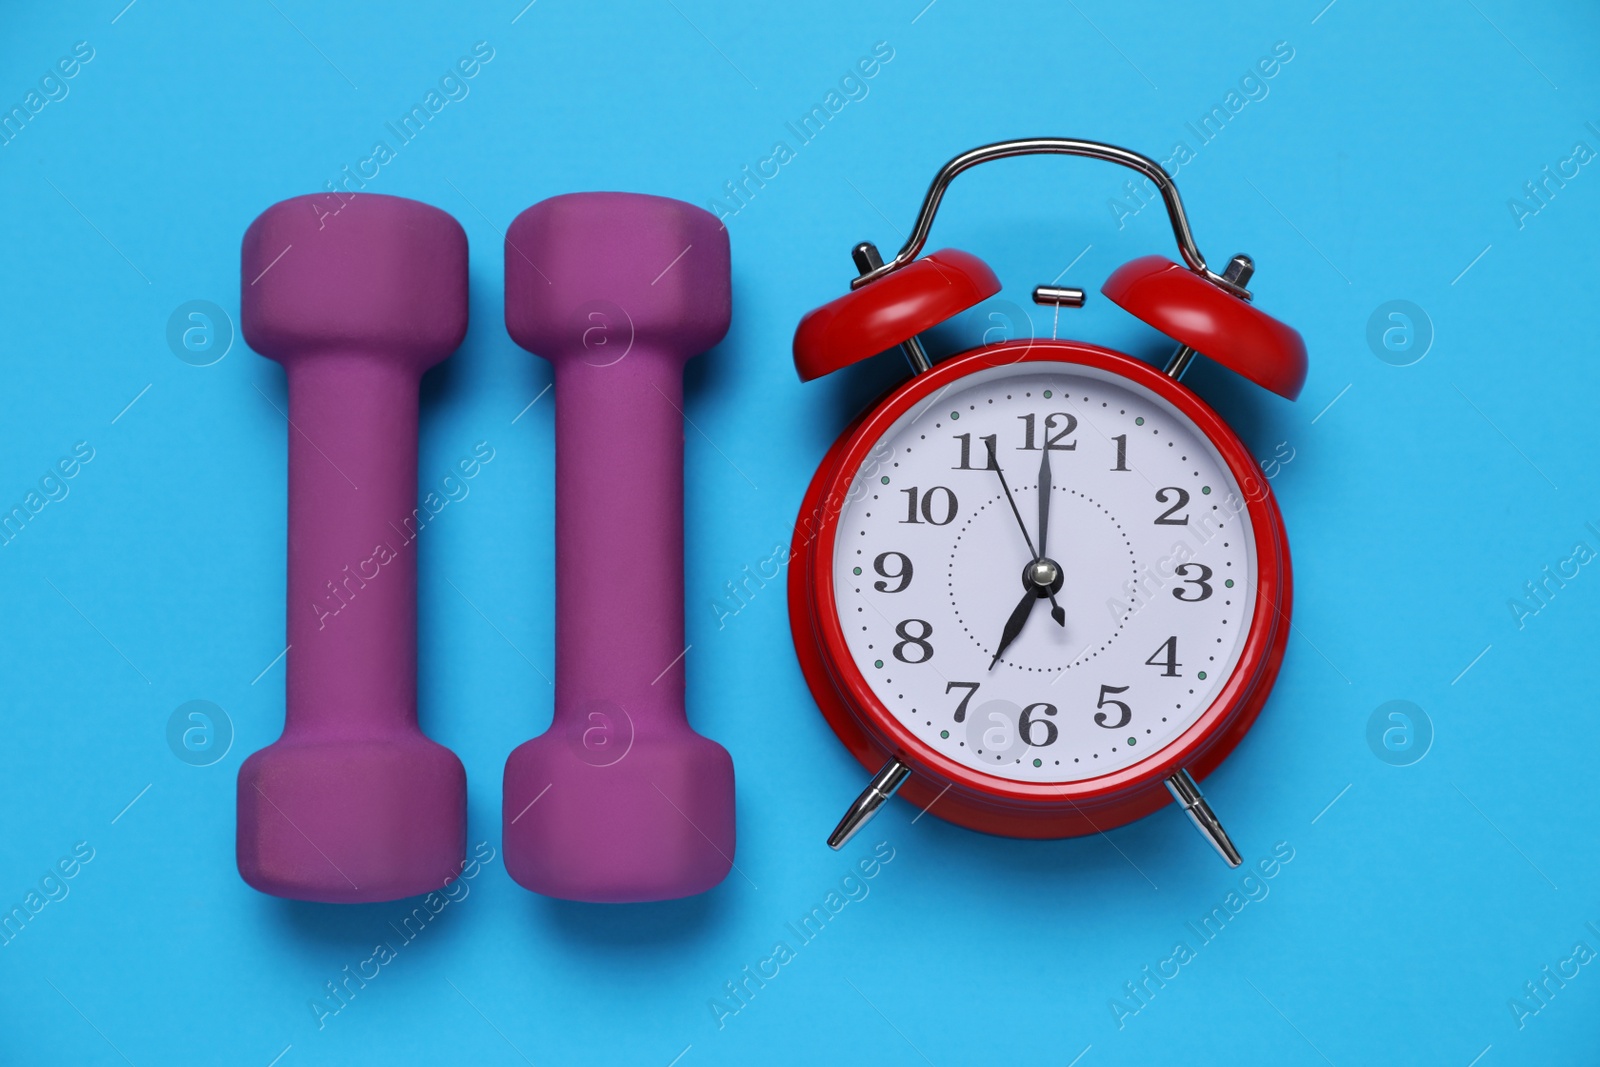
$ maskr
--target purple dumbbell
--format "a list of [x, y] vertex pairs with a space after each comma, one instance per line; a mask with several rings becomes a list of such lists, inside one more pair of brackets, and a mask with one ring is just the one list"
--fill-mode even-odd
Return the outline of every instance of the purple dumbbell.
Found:
[[524, 887], [556, 898], [601, 902], [666, 900], [706, 891], [730, 870], [735, 838], [733, 765], [724, 748], [690, 729], [685, 713], [682, 371], [688, 360], [719, 342], [731, 321], [729, 238], [712, 214], [676, 200], [636, 194], [588, 193], [554, 197], [524, 211], [506, 236], [506, 322], [514, 341], [553, 363], [556, 422], [557, 666], [554, 717], [549, 731], [515, 749], [505, 768], [503, 834], [506, 869]]
[[454, 753], [424, 737], [417, 724], [416, 555], [418, 396], [421, 374], [457, 348], [467, 327], [467, 240], [459, 224], [444, 212], [408, 199], [361, 193], [330, 218], [318, 195], [278, 202], [256, 219], [243, 238], [241, 328], [251, 347], [285, 366], [289, 391], [289, 471], [286, 720], [282, 738], [246, 759], [238, 778], [237, 863], [246, 882], [264, 892], [296, 899], [333, 902], [387, 901], [440, 888], [459, 872], [465, 847], [466, 773]]

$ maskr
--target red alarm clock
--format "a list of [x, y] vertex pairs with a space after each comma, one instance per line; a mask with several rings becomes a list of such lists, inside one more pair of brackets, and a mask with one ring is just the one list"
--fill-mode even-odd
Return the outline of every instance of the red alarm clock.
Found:
[[[898, 346], [914, 372], [852, 423], [826, 454], [804, 497], [792, 545], [788, 600], [795, 646], [807, 682], [832, 729], [873, 777], [828, 840], [838, 849], [898, 790], [927, 812], [968, 828], [1011, 837], [1052, 838], [1100, 832], [1147, 815], [1174, 797], [1231, 866], [1240, 856], [1196, 785], [1229, 754], [1258, 715], [1278, 672], [1289, 631], [1292, 570], [1281, 513], [1251, 454], [1230, 427], [1180, 380], [1197, 351], [1290, 400], [1303, 388], [1308, 359], [1301, 335], [1249, 304], [1250, 258], [1236, 255], [1221, 275], [1208, 268], [1193, 239], [1175, 185], [1158, 163], [1126, 149], [1074, 139], [1030, 139], [983, 146], [949, 160], [929, 187], [910, 239], [889, 264], [867, 242], [856, 247], [853, 291], [805, 315], [796, 331], [793, 357], [805, 381]], [[1185, 265], [1150, 255], [1114, 271], [1101, 292], [1181, 344], [1163, 370], [1107, 348], [1070, 340], [1022, 340], [978, 347], [932, 365], [917, 335], [1000, 292], [996, 274], [971, 254], [947, 249], [919, 258], [946, 187], [961, 172], [989, 160], [1040, 152], [1084, 156], [1131, 167], [1159, 187]], [[1040, 286], [1035, 302], [1081, 307], [1082, 290]]]

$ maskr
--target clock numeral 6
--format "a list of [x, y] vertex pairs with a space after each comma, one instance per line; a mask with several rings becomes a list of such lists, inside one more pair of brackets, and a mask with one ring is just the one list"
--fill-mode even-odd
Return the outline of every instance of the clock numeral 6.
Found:
[[[926, 662], [932, 658], [934, 650], [928, 640], [933, 631], [931, 624], [922, 619], [907, 619], [898, 624], [894, 632], [903, 639], [893, 647], [893, 655], [897, 660], [909, 664], [918, 664]], [[909, 645], [921, 651], [917, 658], [908, 658], [906, 651]], [[920, 627], [921, 632], [915, 634], [910, 631], [913, 626]]]
[[[936, 526], [948, 525], [955, 517], [958, 511], [958, 501], [952, 490], [943, 486], [935, 486], [923, 494], [917, 486], [900, 491], [908, 497], [908, 517], [902, 523], [919, 524], [923, 521]], [[936, 494], [944, 494], [938, 508], [944, 513], [942, 518], [934, 518]], [[919, 519], [919, 499], [921, 519]]]
[[1095, 725], [1108, 729], [1119, 729], [1126, 726], [1131, 721], [1132, 709], [1128, 704], [1114, 699], [1108, 700], [1107, 695], [1125, 693], [1131, 687], [1102, 685], [1097, 707], [1104, 708], [1108, 706], [1114, 706], [1120, 709], [1121, 715], [1116, 721], [1108, 721], [1108, 714], [1103, 711], [1097, 711], [1094, 716]]
[[[885, 593], [898, 593], [904, 591], [911, 583], [913, 572], [912, 562], [905, 554], [895, 551], [880, 553], [875, 559], [873, 565], [875, 572], [886, 579], [897, 580], [899, 584], [892, 587], [885, 581], [874, 581], [874, 587], [877, 591]], [[886, 565], [890, 558], [898, 559], [899, 563], [895, 572], [888, 571]]]
[[[1077, 426], [1077, 419], [1069, 413], [1059, 412], [1046, 415], [1044, 425], [1045, 437], [1044, 450], [1076, 450], [1076, 442], [1062, 443], [1063, 439], [1073, 434]], [[1036, 442], [1036, 416], [1031, 413], [1017, 417], [1025, 422], [1025, 442], [1018, 450], [1040, 450]], [[1057, 419], [1062, 420], [1060, 430], [1055, 430]]]
[[968, 691], [958, 704], [954, 712], [953, 721], [960, 724], [965, 721], [969, 702], [980, 686], [981, 683], [952, 681], [947, 683], [945, 691], [947, 695], [952, 689], [963, 688]]
[[[1058, 710], [1053, 704], [1040, 702], [1029, 705], [1023, 709], [1018, 724], [1018, 731], [1023, 741], [1031, 747], [1044, 747], [1054, 743], [1059, 735], [1058, 727], [1047, 719], [1038, 719], [1031, 717], [1036, 709], [1042, 711], [1045, 716], [1055, 716]], [[1035, 740], [1032, 733], [1032, 727], [1042, 726], [1045, 732], [1043, 740]]]
[[[1209, 598], [1214, 591], [1209, 582], [1213, 575], [1212, 569], [1204, 564], [1194, 563], [1184, 563], [1174, 569], [1174, 574], [1183, 577], [1183, 584], [1173, 589], [1173, 596], [1181, 601], [1188, 602], [1198, 602]], [[1195, 596], [1184, 596], [1184, 588], [1190, 584], [1199, 587]], [[1191, 571], [1198, 571], [1198, 577], [1188, 577]]]
[[1156, 491], [1155, 498], [1158, 503], [1167, 503], [1170, 498], [1168, 494], [1176, 494], [1176, 501], [1173, 505], [1154, 520], [1154, 524], [1163, 525], [1187, 525], [1189, 520], [1187, 515], [1180, 518], [1172, 518], [1174, 514], [1188, 505], [1190, 498], [1190, 494], [1182, 488], [1174, 487], [1167, 487]]

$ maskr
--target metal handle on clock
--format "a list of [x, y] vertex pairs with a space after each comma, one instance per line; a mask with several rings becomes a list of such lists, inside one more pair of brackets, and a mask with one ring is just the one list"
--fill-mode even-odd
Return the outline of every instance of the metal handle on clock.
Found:
[[1156, 185], [1166, 206], [1181, 256], [1189, 268], [1230, 293], [1248, 298], [1244, 285], [1210, 270], [1196, 244], [1174, 181], [1160, 164], [1146, 156], [1118, 146], [1098, 142], [1061, 138], [1031, 138], [1000, 142], [971, 149], [949, 160], [936, 175], [929, 187], [910, 236], [892, 261], [866, 269], [851, 283], [853, 290], [902, 267], [916, 258], [924, 247], [943, 195], [954, 178], [964, 171], [985, 162], [1016, 156], [1040, 154], [1060, 154], [1084, 157], [1114, 163], [1137, 171]]

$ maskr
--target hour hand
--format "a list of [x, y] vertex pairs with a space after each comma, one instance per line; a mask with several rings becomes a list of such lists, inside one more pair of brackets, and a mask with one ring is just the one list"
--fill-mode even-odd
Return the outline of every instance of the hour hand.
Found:
[[[1038, 551], [1040, 559], [1047, 558], [1047, 550], [1049, 523], [1049, 515], [1053, 483], [1050, 462], [1050, 449], [1046, 446], [1042, 451], [1038, 483], [1039, 507], [1038, 532]], [[1051, 612], [1053, 620], [1060, 626], [1065, 627], [1065, 613], [1056, 600], [1053, 592], [1048, 595], [1052, 606]]]
[[1007, 648], [1021, 632], [1034, 602], [1039, 599], [1036, 593], [1030, 589], [1025, 592], [1021, 600], [1006, 621], [1000, 642], [989, 667], [989, 671], [993, 669]]

